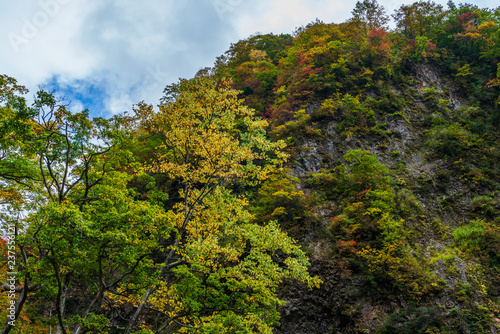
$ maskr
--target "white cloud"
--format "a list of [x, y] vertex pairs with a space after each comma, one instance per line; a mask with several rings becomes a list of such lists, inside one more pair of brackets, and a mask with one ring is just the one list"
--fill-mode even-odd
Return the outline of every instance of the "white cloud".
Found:
[[298, 27], [304, 26], [313, 21], [317, 18], [326, 22], [343, 22], [347, 18], [353, 4], [338, 0], [318, 0], [314, 1], [288, 0], [277, 0], [267, 2], [261, 1], [255, 5], [245, 4], [245, 10], [238, 11], [233, 20], [240, 36], [247, 36], [256, 32], [265, 33], [292, 33]]
[[67, 108], [73, 112], [79, 112], [85, 109], [83, 103], [81, 101], [77, 100], [73, 100]]
[[[207, 0], [188, 1], [160, 0], [24, 0], [18, 2], [6, 1], [0, 13], [0, 62], [3, 66], [2, 72], [14, 77], [33, 91], [40, 84], [57, 78], [59, 85], [71, 87], [83, 95], [89, 87], [99, 87], [99, 92], [92, 92], [109, 111], [118, 112], [131, 109], [131, 103], [143, 100], [153, 104], [157, 102], [165, 85], [174, 82], [180, 77], [192, 77], [199, 68], [212, 65], [216, 57], [225, 52], [231, 44], [256, 32], [269, 33], [292, 33], [296, 27], [300, 27], [318, 18], [326, 22], [342, 22], [349, 18], [355, 2], [336, 0]], [[385, 0], [380, 2], [390, 14], [404, 2]], [[494, 5], [492, 0], [477, 2], [481, 7]], [[74, 105], [90, 107], [82, 97]], [[441, 4], [445, 5], [446, 0], [439, 0]]]
[[132, 97], [126, 94], [118, 94], [120, 95], [115, 95], [110, 97], [106, 99], [105, 104], [107, 109], [113, 114], [117, 114], [129, 111], [131, 111], [132, 107], [131, 109], [132, 104], [136, 103], [137, 101], [132, 99]]
[[79, 43], [73, 38], [81, 28], [86, 14], [93, 6], [82, 6], [75, 2], [70, 2], [59, 0], [43, 0], [39, 2], [32, 1], [27, 4], [21, 3], [11, 3], [9, 7], [1, 12], [8, 18], [2, 30], [4, 37], [2, 41], [2, 52], [0, 60], [7, 65], [7, 69], [16, 73], [6, 73], [16, 76], [19, 80], [31, 85], [36, 85], [55, 73], [68, 73], [77, 78], [89, 75], [92, 67], [98, 60], [92, 55], [79, 52]]

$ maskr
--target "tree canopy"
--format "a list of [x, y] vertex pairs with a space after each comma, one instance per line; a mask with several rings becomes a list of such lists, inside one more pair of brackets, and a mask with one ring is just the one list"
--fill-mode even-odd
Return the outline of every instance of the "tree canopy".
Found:
[[[247, 210], [248, 203], [243, 195], [233, 194], [230, 188], [235, 182], [243, 185], [256, 186], [285, 161], [284, 142], [269, 142], [265, 129], [267, 121], [255, 118], [251, 109], [242, 105], [230, 81], [202, 77], [180, 82], [177, 96], [154, 112], [151, 106], [139, 104], [134, 116], [121, 115], [108, 120], [100, 118], [89, 119], [87, 110], [74, 114], [57, 102], [53, 95], [42, 90], [37, 93], [33, 107], [29, 108], [18, 94], [26, 91], [6, 75], [3, 79], [4, 120], [2, 124], [5, 157], [2, 161], [3, 180], [6, 188], [2, 193], [4, 203], [10, 210], [5, 219], [16, 219], [16, 245], [20, 256], [17, 262], [20, 295], [16, 307], [17, 316], [26, 304], [30, 305], [42, 300], [50, 306], [57, 318], [56, 325], [61, 333], [106, 332], [115, 327], [130, 333], [139, 329], [169, 332], [183, 331], [208, 333], [221, 328], [231, 332], [255, 328], [264, 333], [269, 333], [278, 320], [277, 306], [282, 305], [275, 289], [284, 278], [294, 278], [312, 287], [319, 285], [320, 280], [309, 276], [307, 255], [272, 221], [257, 226]], [[29, 169], [7, 168], [14, 163], [11, 159], [22, 159]], [[15, 327], [7, 322], [2, 333], [7, 333]], [[141, 325], [153, 316], [155, 322]], [[24, 215], [15, 215], [21, 209]]]

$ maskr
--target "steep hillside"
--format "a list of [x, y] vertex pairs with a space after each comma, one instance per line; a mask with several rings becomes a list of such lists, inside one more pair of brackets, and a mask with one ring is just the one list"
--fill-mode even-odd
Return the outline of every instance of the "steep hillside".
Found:
[[[305, 139], [291, 171], [300, 178], [299, 188], [320, 198], [314, 209], [317, 220], [314, 236], [302, 240], [310, 247], [313, 266], [312, 273], [319, 275], [325, 283], [319, 290], [310, 292], [293, 284], [284, 295], [289, 302], [282, 312], [282, 332], [313, 333], [327, 331], [344, 333], [378, 329], [382, 332], [423, 332], [432, 327], [447, 332], [489, 332], [486, 319], [495, 325], [500, 282], [496, 266], [498, 259], [497, 211], [498, 207], [498, 179], [486, 175], [473, 161], [464, 159], [471, 153], [469, 148], [458, 148], [454, 154], [444, 155], [438, 150], [454, 150], [454, 141], [439, 143], [443, 132], [458, 125], [451, 120], [469, 109], [462, 105], [456, 91], [445, 92], [442, 85], [447, 81], [430, 65], [414, 66], [411, 86], [427, 88], [409, 88], [414, 104], [405, 109], [404, 118], [399, 115], [381, 116], [377, 120], [385, 134], [346, 138], [335, 131], [342, 118], [318, 121], [313, 128], [321, 130], [321, 136]], [[391, 192], [387, 206], [370, 203], [370, 195], [379, 199], [379, 194], [371, 194], [373, 187], [367, 187], [346, 202], [338, 189], [338, 165], [346, 162], [346, 152], [377, 157], [368, 163], [379, 162], [389, 170], [370, 166], [360, 172], [389, 175]], [[387, 210], [394, 219], [403, 219], [393, 226], [386, 225], [369, 237], [361, 233], [357, 224], [380, 224], [380, 221], [366, 220], [360, 214], [378, 217], [368, 213], [376, 209]], [[437, 126], [428, 127], [429, 118], [440, 117], [424, 105], [429, 88], [437, 92], [435, 98], [456, 101]], [[380, 251], [364, 254], [365, 244], [359, 252], [360, 242], [392, 242]], [[484, 317], [481, 329], [470, 329], [479, 317]], [[311, 111], [311, 116], [318, 112], [319, 108]], [[461, 135], [473, 136], [462, 130]], [[493, 163], [497, 157], [490, 156]]]
[[352, 20], [341, 24], [328, 24], [318, 21], [296, 30], [293, 35], [256, 35], [235, 44], [216, 64], [210, 75], [231, 77], [247, 103], [271, 121], [270, 134], [287, 142], [291, 156], [288, 174], [255, 195], [257, 219], [274, 218], [308, 250], [312, 263], [311, 273], [325, 281], [320, 289], [310, 291], [292, 282], [283, 285], [281, 292], [287, 304], [281, 308], [281, 333], [496, 333], [500, 325], [500, 217], [500, 151], [498, 147], [500, 64], [499, 10], [480, 9], [472, 5], [450, 5], [447, 10], [435, 4], [420, 2], [401, 7], [394, 17], [399, 28], [391, 33], [381, 24], [375, 24], [363, 5], [381, 9], [375, 2], [366, 1], [357, 5]]

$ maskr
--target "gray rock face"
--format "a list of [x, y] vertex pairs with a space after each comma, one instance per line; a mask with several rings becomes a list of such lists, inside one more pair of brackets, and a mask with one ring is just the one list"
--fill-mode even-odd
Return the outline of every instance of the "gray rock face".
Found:
[[[468, 274], [473, 264], [456, 256], [446, 254], [453, 240], [443, 240], [429, 223], [435, 218], [447, 228], [455, 227], [466, 219], [465, 214], [470, 211], [472, 198], [478, 196], [463, 190], [468, 188], [464, 181], [445, 173], [452, 168], [449, 161], [432, 158], [432, 149], [425, 144], [421, 123], [425, 116], [431, 114], [422, 95], [429, 88], [433, 88], [438, 98], [449, 100], [448, 108], [452, 111], [457, 110], [462, 104], [454, 91], [448, 88], [446, 83], [429, 65], [415, 65], [413, 92], [422, 98], [415, 102], [410, 109], [400, 111], [405, 117], [388, 116], [381, 121], [386, 123], [380, 137], [375, 136], [344, 138], [337, 131], [338, 120], [319, 121], [314, 127], [321, 130], [321, 136], [304, 139], [301, 148], [291, 169], [293, 176], [304, 178], [335, 166], [349, 149], [365, 149], [376, 155], [380, 161], [393, 170], [402, 169], [410, 190], [428, 187], [427, 194], [414, 192], [425, 213], [422, 218], [428, 225], [420, 244], [410, 251], [411, 256], [433, 263], [428, 270], [446, 286], [426, 307], [438, 309], [444, 317], [454, 310], [461, 312], [464, 307], [456, 298], [457, 287], [470, 284]], [[332, 260], [325, 249], [336, 242], [324, 236], [308, 236], [306, 241], [313, 255], [311, 274], [319, 276], [324, 282], [320, 289], [307, 290], [304, 286], [292, 281], [287, 282], [281, 291], [286, 304], [280, 308], [281, 324], [276, 333], [312, 334], [317, 333], [374, 333], [383, 323], [388, 315], [408, 308], [409, 304], [400, 296], [365, 296], [367, 282], [365, 277], [353, 275]], [[339, 203], [332, 202], [317, 210], [319, 224], [324, 234]], [[321, 105], [316, 103], [305, 108], [307, 114], [312, 115]], [[392, 92], [399, 95], [403, 93], [399, 87], [391, 87]], [[368, 95], [377, 99], [376, 92], [370, 91]], [[496, 333], [496, 329], [492, 327], [491, 333]], [[464, 326], [463, 333], [469, 332]]]
[[293, 176], [302, 177], [320, 172], [321, 168], [327, 167], [324, 161], [334, 161], [340, 159], [341, 156], [334, 142], [328, 139], [323, 141], [310, 139], [304, 141], [302, 148], [302, 151], [297, 158], [296, 163], [291, 169]]

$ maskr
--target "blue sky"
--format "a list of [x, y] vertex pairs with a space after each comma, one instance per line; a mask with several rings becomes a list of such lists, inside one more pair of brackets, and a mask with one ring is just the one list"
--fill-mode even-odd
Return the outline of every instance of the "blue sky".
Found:
[[[133, 104], [142, 100], [152, 104], [157, 104], [165, 86], [183, 77], [192, 77], [199, 69], [209, 66], [235, 42], [255, 33], [292, 33], [295, 29], [318, 18], [326, 22], [343, 22], [350, 18], [355, 2], [335, 0], [141, 0], [24, 0], [20, 1], [3, 1], [0, 12], [0, 73], [11, 76], [30, 89], [31, 96], [40, 85], [57, 91], [57, 95], [75, 111], [88, 108], [93, 116], [107, 116], [131, 109]], [[411, 1], [380, 0], [388, 14], [392, 14], [396, 8]], [[490, 9], [498, 5], [497, 0], [467, 1]], [[445, 6], [447, 1], [435, 1]]]

